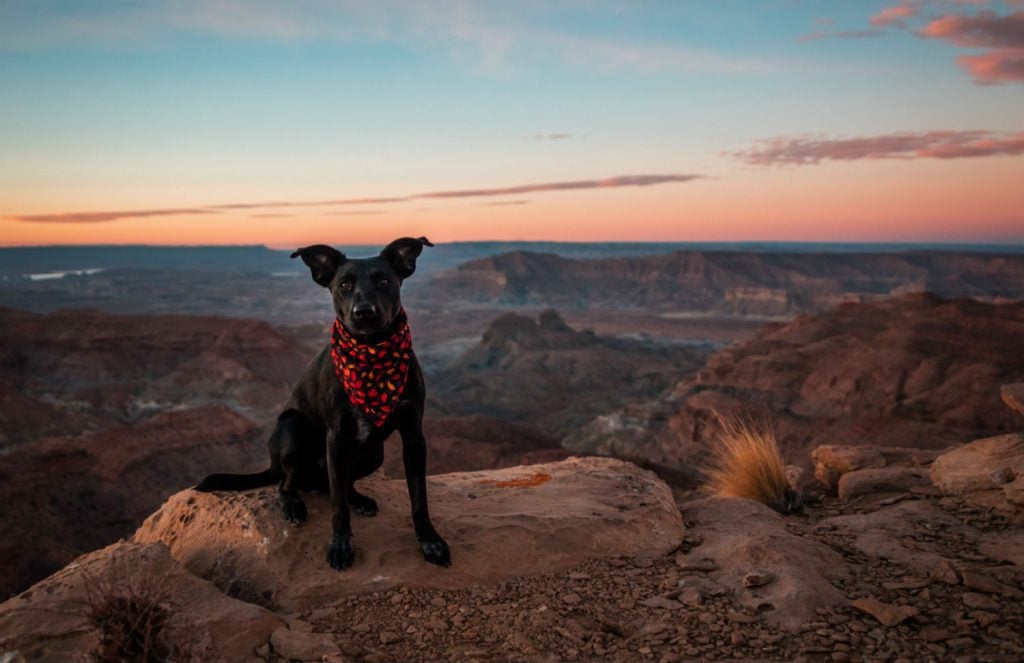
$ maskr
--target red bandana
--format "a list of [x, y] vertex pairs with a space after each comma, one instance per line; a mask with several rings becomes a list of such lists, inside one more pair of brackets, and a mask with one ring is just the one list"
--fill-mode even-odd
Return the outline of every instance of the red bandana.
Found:
[[371, 345], [362, 342], [354, 337], [336, 320], [333, 327], [331, 341], [331, 353], [336, 373], [351, 403], [358, 407], [375, 427], [381, 427], [397, 406], [407, 379], [412, 343], [408, 322], [404, 310], [400, 310], [395, 320], [395, 331], [389, 338]]

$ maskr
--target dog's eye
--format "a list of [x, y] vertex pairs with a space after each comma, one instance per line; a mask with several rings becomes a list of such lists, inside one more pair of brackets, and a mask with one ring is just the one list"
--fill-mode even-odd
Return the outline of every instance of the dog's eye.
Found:
[[382, 278], [378, 280], [378, 287], [383, 288], [387, 287], [390, 283], [390, 279], [386, 278]]
[[351, 291], [353, 287], [353, 283], [350, 281], [343, 281], [339, 284], [339, 288], [344, 291]]

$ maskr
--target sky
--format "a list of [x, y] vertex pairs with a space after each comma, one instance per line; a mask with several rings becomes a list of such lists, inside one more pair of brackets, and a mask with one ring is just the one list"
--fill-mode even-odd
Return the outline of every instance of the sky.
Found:
[[392, 0], [356, 1], [187, 0], [107, 1], [0, 0], [0, 244], [259, 244], [287, 248], [315, 243], [380, 244], [406, 234], [434, 240], [942, 242], [1024, 243], [1024, 0], [674, 0], [663, 2], [585, 0], [498, 2]]

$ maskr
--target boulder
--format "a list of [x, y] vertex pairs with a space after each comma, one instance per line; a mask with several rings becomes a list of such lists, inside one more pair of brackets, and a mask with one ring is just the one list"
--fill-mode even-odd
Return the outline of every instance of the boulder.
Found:
[[[0, 605], [0, 652], [20, 652], [27, 660], [60, 663], [86, 659], [104, 646], [104, 632], [92, 615], [102, 615], [115, 624], [125, 616], [136, 617], [127, 605], [156, 605], [162, 626], [155, 631], [155, 642], [171, 660], [245, 661], [251, 658], [256, 648], [267, 643], [272, 633], [285, 623], [278, 616], [261, 607], [226, 596], [214, 585], [191, 574], [171, 556], [165, 545], [120, 542], [80, 557], [63, 569]], [[117, 654], [102, 660], [119, 660]]]
[[913, 488], [930, 485], [929, 475], [927, 469], [918, 467], [881, 467], [855, 470], [844, 474], [840, 477], [838, 484], [838, 495], [841, 500], [848, 501], [861, 497], [879, 493], [907, 492]]
[[884, 468], [894, 466], [906, 466], [919, 467], [928, 465], [943, 452], [904, 447], [825, 445], [814, 449], [811, 454], [815, 469], [815, 477], [832, 490], [837, 490], [841, 477], [848, 472], [869, 468]]
[[787, 628], [794, 628], [814, 618], [816, 609], [846, 605], [849, 601], [830, 581], [849, 575], [842, 556], [824, 544], [789, 532], [783, 517], [761, 503], [746, 499], [713, 497], [687, 503], [682, 506], [683, 518], [694, 526], [689, 535], [702, 538], [702, 543], [676, 560], [681, 570], [699, 571], [732, 594], [740, 605], [764, 613], [767, 622]]
[[427, 477], [433, 523], [452, 547], [452, 567], [442, 569], [425, 561], [413, 536], [405, 481], [372, 476], [360, 483], [360, 490], [376, 498], [381, 512], [371, 519], [352, 514], [356, 557], [354, 567], [340, 573], [327, 566], [324, 552], [331, 535], [328, 496], [305, 494], [310, 518], [298, 528], [287, 524], [279, 511], [276, 489], [270, 488], [240, 493], [200, 493], [186, 490], [171, 497], [134, 535], [137, 542], [163, 542], [190, 571], [242, 596], [290, 611], [298, 611], [349, 595], [398, 587], [454, 588], [569, 568], [589, 558], [621, 555], [664, 556], [681, 544], [684, 527], [670, 489], [656, 475], [620, 460], [591, 457], [531, 466]]
[[1019, 513], [1024, 505], [1024, 434], [1008, 434], [975, 441], [945, 453], [935, 460], [931, 468], [931, 478], [934, 485], [947, 494], [967, 497], [969, 501], [981, 505]]

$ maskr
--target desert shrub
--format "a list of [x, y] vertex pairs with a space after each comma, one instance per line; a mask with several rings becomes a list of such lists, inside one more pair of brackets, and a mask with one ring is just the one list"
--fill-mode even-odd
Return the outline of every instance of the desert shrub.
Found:
[[784, 462], [775, 436], [769, 426], [736, 416], [717, 416], [717, 433], [713, 436], [711, 453], [702, 470], [704, 477], [704, 489], [713, 495], [752, 499], [763, 503], [783, 514], [799, 511], [802, 506], [801, 497], [788, 482]]
[[167, 628], [173, 605], [165, 588], [167, 575], [151, 574], [140, 568], [130, 568], [116, 558], [101, 576], [85, 575], [86, 609], [89, 621], [101, 632], [100, 646], [92, 653], [92, 659], [99, 663], [168, 663], [182, 660], [181, 652], [167, 637]]

